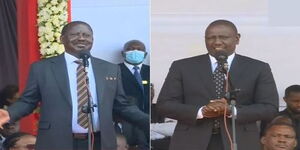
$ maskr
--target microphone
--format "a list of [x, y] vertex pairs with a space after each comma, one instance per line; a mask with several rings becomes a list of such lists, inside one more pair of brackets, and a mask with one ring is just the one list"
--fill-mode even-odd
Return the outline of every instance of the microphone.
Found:
[[223, 70], [225, 74], [227, 72], [229, 67], [227, 61], [228, 56], [227, 55], [225, 51], [218, 51], [217, 53], [216, 51], [215, 57], [218, 63], [219, 63], [223, 66]]
[[90, 56], [91, 56], [89, 51], [81, 51], [79, 54], [80, 59], [82, 59], [84, 68], [85, 68], [85, 72], [88, 72], [89, 62], [88, 60]]

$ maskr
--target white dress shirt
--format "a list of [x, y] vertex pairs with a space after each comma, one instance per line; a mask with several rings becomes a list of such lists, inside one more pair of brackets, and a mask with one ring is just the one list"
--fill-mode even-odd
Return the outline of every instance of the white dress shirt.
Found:
[[[73, 133], [87, 133], [89, 129], [85, 129], [80, 126], [77, 122], [78, 114], [78, 109], [77, 90], [77, 70], [78, 64], [74, 62], [79, 59], [75, 57], [74, 56], [67, 53], [65, 53], [65, 57], [68, 74], [69, 80], [70, 90], [72, 102], [72, 129]], [[98, 106], [98, 102], [96, 90], [95, 79], [93, 70], [93, 66], [91, 64], [91, 59], [88, 59], [90, 65], [89, 65], [88, 69], [89, 87], [91, 95], [90, 99], [91, 98], [94, 104]], [[94, 107], [93, 117], [93, 121], [94, 131], [95, 132], [100, 130], [99, 120], [98, 107]]]

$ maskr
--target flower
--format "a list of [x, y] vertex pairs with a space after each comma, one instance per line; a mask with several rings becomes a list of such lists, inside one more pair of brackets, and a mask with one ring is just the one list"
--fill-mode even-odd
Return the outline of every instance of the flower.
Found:
[[63, 26], [67, 24], [68, 15], [67, 10], [67, 0], [38, 0], [38, 11], [37, 15], [38, 31], [38, 40], [40, 47], [40, 53], [42, 58], [47, 58], [51, 57], [56, 56], [64, 52], [64, 47], [60, 42], [61, 31], [63, 27]]

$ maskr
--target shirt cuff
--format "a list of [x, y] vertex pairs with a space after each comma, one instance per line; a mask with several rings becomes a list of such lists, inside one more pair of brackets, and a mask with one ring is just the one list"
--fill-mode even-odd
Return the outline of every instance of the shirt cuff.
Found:
[[203, 119], [204, 117], [202, 111], [202, 110], [204, 106], [202, 106], [198, 111], [196, 120], [197, 119]]

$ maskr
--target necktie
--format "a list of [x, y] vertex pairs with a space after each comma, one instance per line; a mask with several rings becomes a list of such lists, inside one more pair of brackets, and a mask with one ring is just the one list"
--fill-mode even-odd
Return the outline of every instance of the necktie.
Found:
[[84, 70], [83, 64], [81, 60], [78, 60], [74, 61], [78, 64], [77, 71], [77, 90], [78, 108], [78, 116], [77, 123], [82, 127], [86, 129], [88, 126], [88, 120], [87, 113], [82, 112], [82, 110], [83, 106], [87, 106], [88, 100], [88, 86], [86, 82], [87, 76], [87, 75]]
[[134, 71], [134, 75], [142, 90], [143, 90], [142, 79], [141, 74], [139, 72], [139, 67], [137, 66], [135, 66], [133, 67]]
[[224, 95], [224, 85], [225, 77], [223, 72], [222, 71], [222, 66], [219, 62], [218, 65], [215, 70], [213, 74], [213, 78], [215, 83], [216, 93], [216, 97], [219, 99], [223, 97]]
[[[215, 84], [216, 92], [216, 98], [219, 99], [223, 97], [224, 95], [224, 85], [225, 77], [223, 73], [222, 72], [222, 66], [219, 62], [213, 74], [213, 79]], [[213, 133], [219, 133], [220, 131], [220, 121], [219, 119], [215, 119], [214, 122], [213, 127], [214, 125], [213, 129]]]

